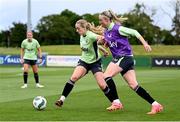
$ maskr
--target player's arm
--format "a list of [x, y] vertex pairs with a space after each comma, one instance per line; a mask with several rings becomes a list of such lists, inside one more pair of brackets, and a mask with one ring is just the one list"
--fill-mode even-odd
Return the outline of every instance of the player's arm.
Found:
[[42, 60], [42, 51], [40, 47], [40, 45], [38, 41], [36, 41], [37, 46], [38, 56], [40, 60], [39, 61], [41, 64]]
[[104, 36], [93, 33], [91, 36], [91, 39], [95, 41], [97, 41], [98, 45], [104, 45], [107, 49], [108, 45], [107, 43], [104, 39]]
[[146, 51], [148, 52], [152, 51], [151, 47], [145, 40], [138, 31], [133, 29], [121, 26], [119, 29], [119, 33], [124, 36], [135, 36], [143, 45]]
[[38, 49], [37, 47], [38, 52], [38, 56], [41, 60], [42, 58], [42, 52], [40, 46]]
[[103, 44], [104, 42], [104, 36], [100, 35], [97, 34], [92, 32], [91, 34], [90, 32], [90, 37], [89, 37], [92, 42], [98, 41], [96, 42], [99, 44]]
[[23, 65], [24, 62], [24, 58], [23, 60], [24, 54], [25, 45], [24, 40], [21, 44], [20, 55], [20, 61]]
[[23, 57], [24, 55], [24, 48], [21, 48], [20, 53], [20, 61], [23, 65], [24, 61]]
[[36, 44], [38, 45], [36, 45], [38, 53], [38, 56], [41, 60], [42, 58], [42, 53], [39, 42], [36, 40]]
[[109, 52], [104, 48], [100, 45], [98, 45], [99, 50], [103, 53], [106, 58], [109, 54]]
[[40, 63], [42, 63], [42, 52], [40, 47], [38, 48], [37, 48], [39, 60]]

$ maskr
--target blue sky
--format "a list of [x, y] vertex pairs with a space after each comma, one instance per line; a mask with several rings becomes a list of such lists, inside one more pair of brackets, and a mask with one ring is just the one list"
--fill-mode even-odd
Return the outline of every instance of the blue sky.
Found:
[[[147, 11], [149, 14], [151, 9], [157, 9], [157, 14], [153, 17], [154, 23], [154, 24], [159, 26], [164, 29], [171, 29], [171, 25], [172, 25], [170, 17], [166, 14], [163, 12], [165, 11], [169, 13], [172, 18], [174, 15], [173, 9], [171, 7], [170, 1], [173, 1], [171, 0], [31, 0], [32, 4], [32, 23], [33, 27], [35, 27], [42, 16], [59, 13], [64, 9], [68, 9], [77, 13], [81, 15], [85, 13], [95, 13], [103, 11], [108, 9], [112, 9], [113, 11], [117, 13], [122, 14], [129, 11], [133, 8], [136, 3], [144, 3], [147, 7]], [[0, 0], [0, 30], [8, 29], [8, 28], [12, 26], [12, 22], [21, 22], [26, 23], [27, 21], [27, 0]]]

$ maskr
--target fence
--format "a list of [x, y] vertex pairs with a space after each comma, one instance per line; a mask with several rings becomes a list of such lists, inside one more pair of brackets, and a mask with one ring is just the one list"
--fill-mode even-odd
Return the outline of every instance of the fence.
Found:
[[[142, 56], [135, 56], [134, 58], [134, 62], [136, 67], [176, 67], [180, 68], [180, 57], [160, 57]], [[80, 57], [81, 56], [66, 56], [50, 55], [44, 54], [42, 58], [44, 58], [43, 59], [42, 63], [38, 64], [40, 66], [52, 66], [59, 67], [57, 66], [66, 67], [74, 67], [76, 66], [78, 61]], [[14, 66], [21, 65], [20, 60], [20, 56], [18, 55], [0, 55], [0, 66]], [[103, 66], [106, 67], [112, 59], [112, 57], [103, 58], [105, 57], [102, 58], [103, 64]]]

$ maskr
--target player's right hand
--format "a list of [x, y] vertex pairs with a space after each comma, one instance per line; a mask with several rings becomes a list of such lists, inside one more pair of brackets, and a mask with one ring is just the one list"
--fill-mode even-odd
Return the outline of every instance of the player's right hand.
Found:
[[107, 51], [104, 52], [104, 57], [108, 57], [109, 56], [109, 52]]
[[151, 52], [152, 50], [151, 46], [149, 44], [145, 44], [143, 45], [145, 50], [147, 51], [145, 52]]
[[24, 59], [20, 59], [21, 64], [25, 63], [24, 62]]

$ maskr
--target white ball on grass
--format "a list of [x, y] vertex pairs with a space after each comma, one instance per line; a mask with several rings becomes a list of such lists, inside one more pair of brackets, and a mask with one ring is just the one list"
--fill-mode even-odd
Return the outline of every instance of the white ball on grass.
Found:
[[38, 96], [33, 99], [33, 104], [34, 108], [38, 110], [42, 110], [46, 108], [47, 101], [44, 97], [40, 96]]

